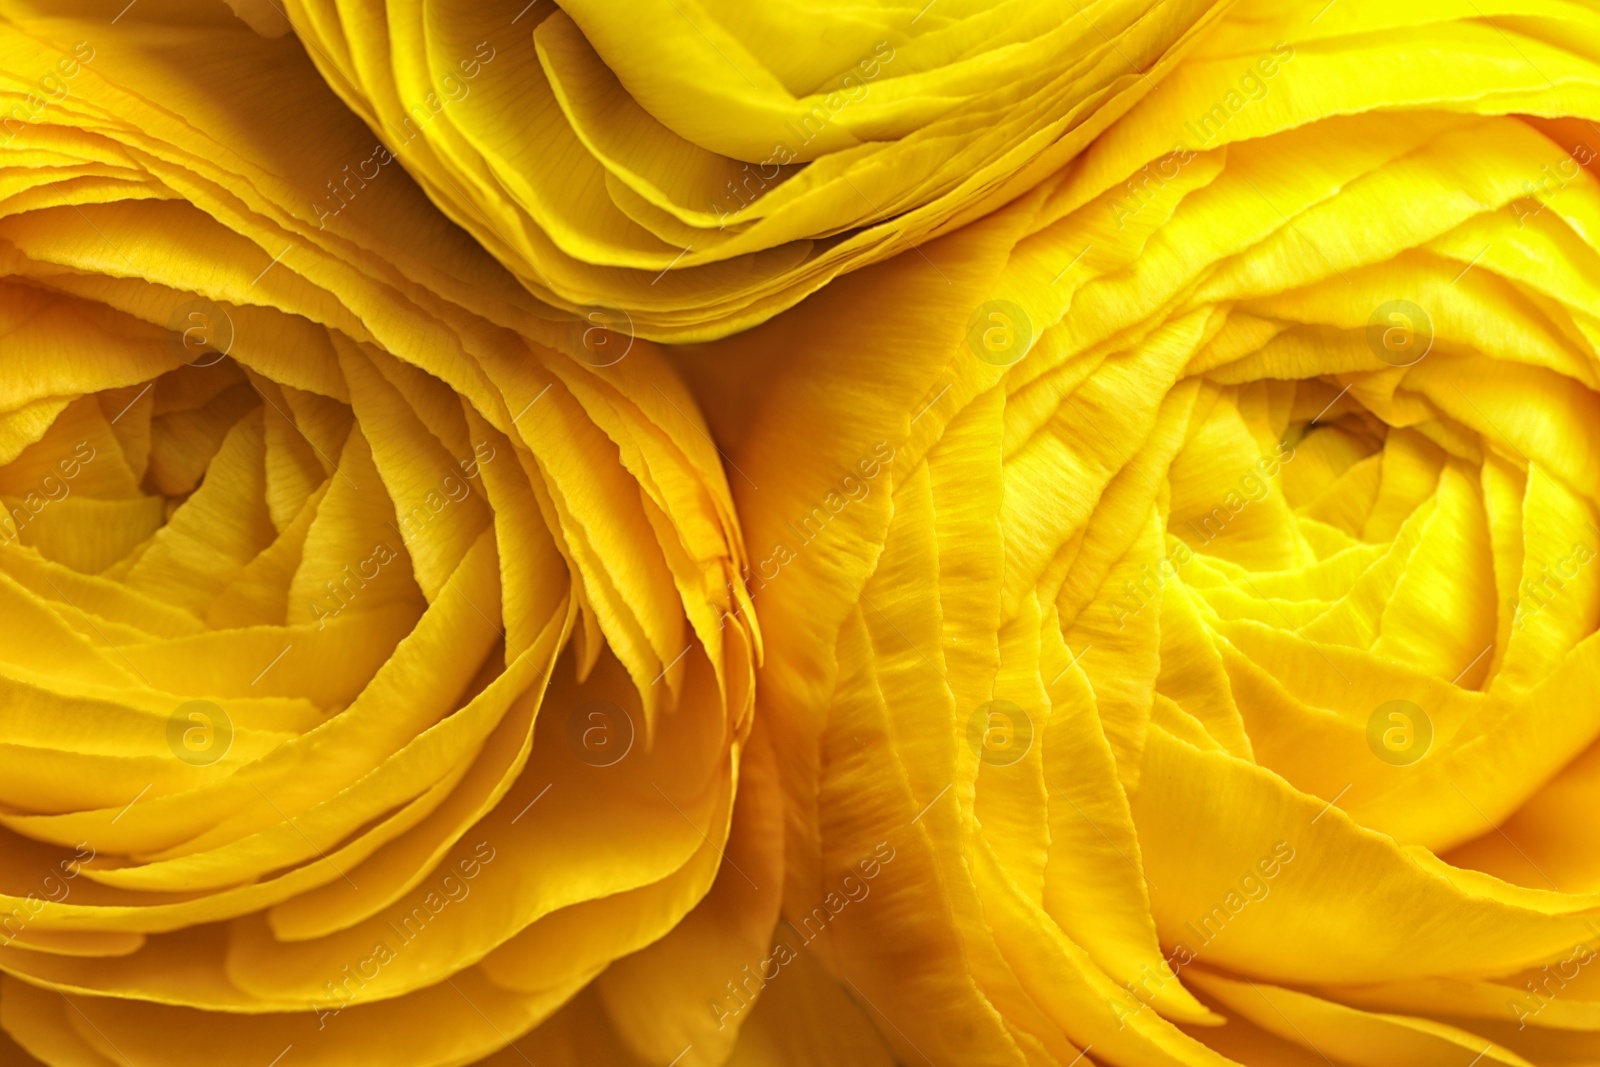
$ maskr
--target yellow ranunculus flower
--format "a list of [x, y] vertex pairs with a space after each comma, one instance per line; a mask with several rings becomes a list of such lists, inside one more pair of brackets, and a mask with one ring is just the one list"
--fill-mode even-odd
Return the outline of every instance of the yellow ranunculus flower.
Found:
[[[389, 8], [366, 0], [287, 0], [288, 13], [321, 71], [445, 210], [544, 300], [660, 339], [697, 340], [725, 335], [790, 307], [840, 273], [883, 259], [992, 210], [1059, 168], [1153, 86], [1188, 41], [1228, 5], [1222, 0], [915, 0], [899, 4], [828, 5], [740, 0], [573, 0]], [[335, 186], [322, 208], [336, 213], [347, 193]]]
[[[785, 916], [833, 972], [848, 981], [905, 1064], [1588, 1064], [1600, 1054], [1600, 870], [1595, 841], [1600, 772], [1600, 250], [1600, 17], [1592, 5], [1520, 1], [1344, 0], [1242, 4], [1072, 167], [990, 218], [843, 281], [766, 325], [683, 358], [748, 486], [736, 483], [767, 654], [758, 682], [760, 717], [773, 726], [790, 816]], [[866, 885], [871, 895], [836, 909], [836, 890]]]
[[[734, 1041], [694, 993], [764, 949], [779, 902], [778, 807], [768, 744], [750, 731], [755, 633], [736, 577], [743, 554], [722, 468], [685, 390], [652, 343], [570, 327], [443, 218], [399, 167], [377, 172], [341, 214], [320, 227], [314, 206], [328, 180], [373, 151], [373, 137], [321, 82], [294, 38], [262, 39], [217, 3], [78, 3], [69, 19], [44, 2], [0, 7], [0, 725], [0, 1060], [56, 1065], [457, 1065], [500, 1051], [564, 1005], [621, 1061], [719, 1063]], [[512, 1058], [562, 1063], [536, 1031]]]

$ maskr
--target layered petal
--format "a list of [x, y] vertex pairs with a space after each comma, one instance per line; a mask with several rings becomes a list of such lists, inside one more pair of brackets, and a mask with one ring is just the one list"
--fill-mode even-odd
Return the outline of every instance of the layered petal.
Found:
[[465, 1064], [507, 1049], [581, 993], [628, 1055], [654, 1062], [668, 1037], [696, 1044], [682, 1064], [723, 1062], [740, 1027], [659, 985], [658, 976], [685, 964], [733, 973], [768, 942], [782, 881], [771, 743], [752, 729], [752, 676], [759, 639], [737, 578], [744, 555], [722, 466], [687, 392], [652, 342], [590, 330], [538, 301], [437, 211], [399, 167], [384, 169], [333, 219], [313, 211], [328, 182], [372, 151], [372, 136], [322, 83], [294, 36], [261, 37], [223, 4], [0, 5], [0, 336], [0, 960], [0, 1021], [15, 1046], [44, 1063], [269, 1064], [293, 1046], [293, 1064]]
[[[785, 916], [820, 928], [815, 949], [869, 1010], [903, 1062], [993, 1064], [1578, 1063], [1595, 1056], [1591, 962], [1600, 914], [1591, 829], [1597, 742], [1600, 363], [1600, 180], [1600, 23], [1590, 5], [1384, 3], [1235, 6], [1072, 166], [992, 216], [840, 283], [752, 332], [680, 356], [747, 485], [734, 483], [753, 559], [747, 578], [768, 644], [757, 703], [774, 728], [789, 812]], [[870, 897], [823, 921], [828, 894], [867, 857], [878, 865]]]
[[[628, 322], [641, 336], [670, 340], [712, 339], [765, 320], [843, 273], [906, 251], [1009, 201], [1061, 167], [1154, 86], [1188, 44], [1229, 5], [1218, 0], [1012, 0], [997, 5], [966, 0], [838, 6], [710, 0], [457, 3], [405, 10], [352, 0], [289, 0], [287, 12], [317, 66], [383, 143], [371, 170], [397, 157], [443, 208], [541, 298], [610, 326]], [[317, 210], [335, 216], [361, 186], [364, 173], [336, 177]]]

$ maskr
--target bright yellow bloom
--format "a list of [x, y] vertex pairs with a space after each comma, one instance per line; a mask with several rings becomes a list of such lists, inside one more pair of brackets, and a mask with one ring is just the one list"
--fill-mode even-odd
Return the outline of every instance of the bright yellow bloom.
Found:
[[[651, 343], [569, 326], [442, 217], [398, 166], [377, 172], [338, 216], [320, 225], [314, 206], [329, 180], [373, 152], [374, 138], [322, 83], [294, 38], [259, 38], [221, 6], [114, 0], [69, 20], [6, 3], [0, 49], [0, 735], [0, 1060], [24, 1062], [11, 1040], [48, 1065], [456, 1065], [496, 1052], [566, 1004], [624, 1060], [719, 1063], [734, 1042], [688, 985], [720, 982], [765, 945], [779, 903], [778, 806], [768, 744], [750, 733], [755, 634], [736, 577], [743, 555], [721, 464], [683, 387]], [[524, 1043], [541, 1065], [563, 1061], [535, 1034]]]
[[[764, 326], [686, 358], [737, 466], [760, 490], [736, 482], [767, 650], [757, 705], [776, 735], [790, 813], [785, 915], [854, 989], [904, 1064], [1337, 1065], [1589, 1063], [1600, 1053], [1600, 822], [1600, 710], [1600, 180], [1600, 18], [1592, 5], [1511, 0], [1460, 5], [1417, 0], [1257, 1], [1234, 9], [1162, 83], [1063, 174], [987, 220], [855, 275]], [[858, 884], [881, 842], [892, 852], [861, 901], [834, 913], [829, 893]]]
[[[731, 0], [571, 0], [421, 9], [353, 0], [288, 0], [288, 13], [321, 71], [445, 210], [543, 299], [661, 339], [696, 340], [720, 336], [769, 318], [845, 272], [888, 257], [996, 208], [1060, 167], [1152, 87], [1184, 45], [1226, 5], [1218, 0], [916, 0], [897, 4], [839, 5]], [[332, 189], [325, 210], [337, 211], [343, 192]]]

